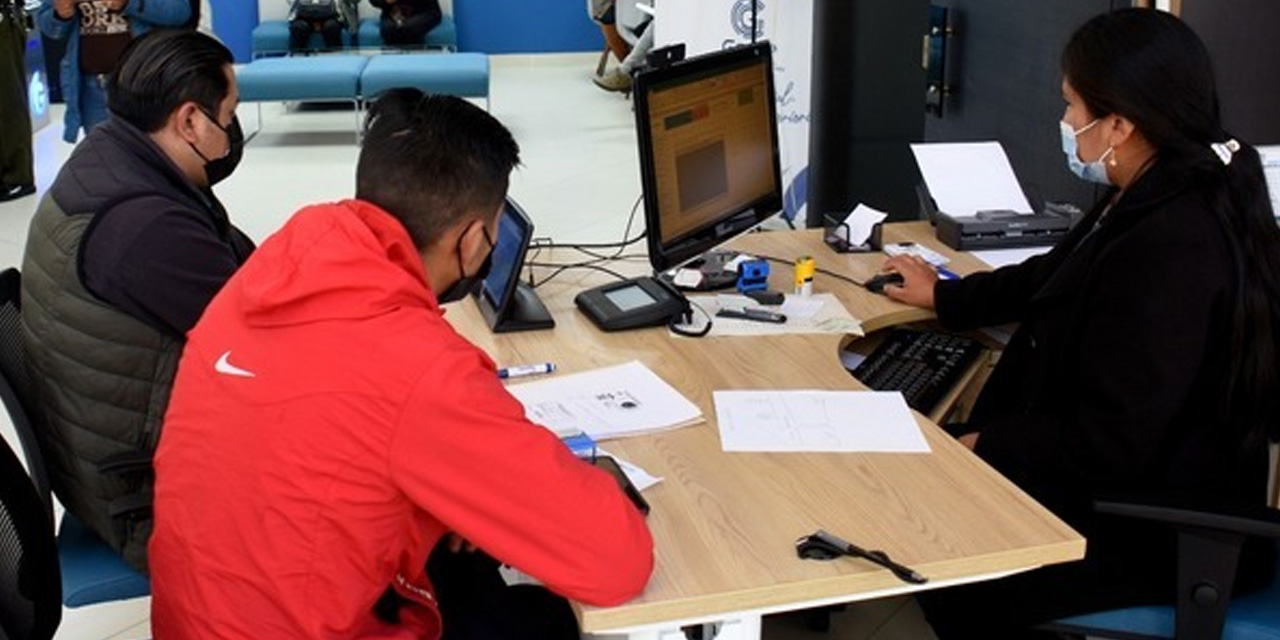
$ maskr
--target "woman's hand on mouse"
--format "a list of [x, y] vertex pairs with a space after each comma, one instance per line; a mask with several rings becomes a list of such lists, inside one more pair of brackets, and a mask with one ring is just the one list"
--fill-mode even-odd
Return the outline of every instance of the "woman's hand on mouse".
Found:
[[937, 273], [933, 267], [918, 256], [910, 255], [900, 255], [888, 259], [882, 268], [886, 271], [895, 271], [903, 277], [903, 283], [899, 285], [889, 284], [884, 287], [884, 293], [890, 298], [913, 306], [929, 309], [935, 308], [934, 293], [934, 285], [938, 279]]

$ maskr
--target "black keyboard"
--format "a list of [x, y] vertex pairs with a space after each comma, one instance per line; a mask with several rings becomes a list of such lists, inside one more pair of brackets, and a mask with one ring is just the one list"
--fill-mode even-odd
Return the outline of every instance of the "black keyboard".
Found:
[[975, 340], [951, 334], [905, 329], [894, 329], [886, 338], [864, 361], [851, 371], [852, 375], [871, 389], [882, 391], [901, 391], [910, 407], [926, 415], [931, 412], [981, 354], [983, 346]]

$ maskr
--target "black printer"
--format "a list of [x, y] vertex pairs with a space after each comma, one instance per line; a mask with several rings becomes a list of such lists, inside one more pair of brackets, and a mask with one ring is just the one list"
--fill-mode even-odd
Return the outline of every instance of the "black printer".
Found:
[[1020, 214], [1008, 210], [980, 211], [972, 216], [952, 216], [940, 211], [935, 213], [936, 233], [938, 239], [951, 248], [958, 250], [975, 250], [1054, 245], [1068, 234], [1073, 225], [1082, 217], [1080, 210], [1072, 205], [1047, 204], [1044, 212], [1030, 214]]

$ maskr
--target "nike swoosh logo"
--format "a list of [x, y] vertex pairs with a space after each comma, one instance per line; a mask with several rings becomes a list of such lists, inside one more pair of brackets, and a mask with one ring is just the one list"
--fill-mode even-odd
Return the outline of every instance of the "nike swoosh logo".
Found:
[[215, 363], [215, 370], [219, 373], [240, 377], [252, 378], [256, 376], [254, 373], [231, 364], [229, 358], [231, 351], [229, 350], [221, 355]]

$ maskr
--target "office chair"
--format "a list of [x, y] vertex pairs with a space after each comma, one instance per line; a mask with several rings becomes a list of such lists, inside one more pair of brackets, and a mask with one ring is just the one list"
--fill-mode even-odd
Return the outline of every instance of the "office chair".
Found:
[[39, 494], [19, 460], [5, 442], [0, 451], [0, 637], [12, 640], [50, 640], [61, 620], [61, 586], [58, 580], [58, 557], [52, 527]]
[[[57, 548], [61, 579], [61, 597], [64, 605], [72, 608], [98, 603], [142, 597], [150, 594], [149, 579], [130, 568], [116, 552], [68, 512], [64, 514], [57, 535]], [[53, 520], [52, 500], [46, 465], [31, 418], [34, 414], [28, 411], [29, 385], [20, 313], [20, 272], [11, 268], [0, 274], [0, 397], [18, 436], [38, 498], [42, 504], [51, 527]]]
[[1061, 619], [1043, 627], [1053, 631], [1123, 639], [1146, 638], [1171, 638], [1181, 640], [1280, 640], [1280, 566], [1270, 585], [1260, 591], [1233, 600], [1231, 592], [1242, 544], [1250, 535], [1277, 540], [1278, 561], [1280, 565], [1280, 511], [1263, 506], [1250, 511], [1210, 509], [1169, 505], [1099, 502], [1095, 506], [1099, 512], [1143, 519], [1173, 526], [1178, 532], [1178, 592], [1176, 605], [1131, 607]]

